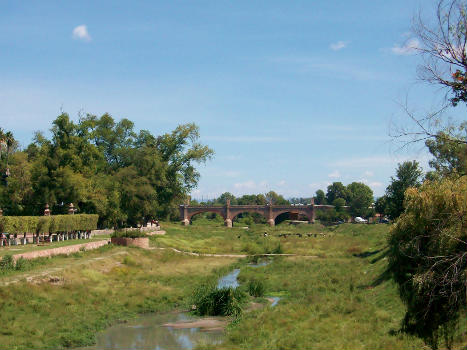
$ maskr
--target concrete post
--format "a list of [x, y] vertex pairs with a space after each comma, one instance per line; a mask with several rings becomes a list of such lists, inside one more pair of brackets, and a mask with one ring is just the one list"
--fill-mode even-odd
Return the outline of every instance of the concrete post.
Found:
[[224, 222], [225, 226], [231, 228], [232, 226], [232, 221], [230, 215], [230, 199], [227, 199], [226, 202], [226, 204], [224, 208], [225, 214], [225, 218], [226, 218]]
[[274, 226], [275, 226], [275, 221], [273, 217], [272, 206], [272, 202], [271, 199], [268, 205], [267, 203], [268, 211], [268, 218], [267, 222], [271, 227]]
[[188, 218], [187, 210], [186, 205], [181, 205], [180, 208], [181, 213], [183, 217], [182, 222], [181, 220], [182, 225], [187, 226], [190, 224], [190, 220]]
[[44, 216], [50, 216], [50, 211], [48, 203], [46, 203], [44, 211]]

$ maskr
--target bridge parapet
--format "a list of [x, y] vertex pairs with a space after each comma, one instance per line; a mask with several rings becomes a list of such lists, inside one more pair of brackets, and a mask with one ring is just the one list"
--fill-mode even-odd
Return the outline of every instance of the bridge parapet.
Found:
[[230, 205], [230, 201], [227, 201], [226, 205], [222, 206], [202, 206], [180, 205], [180, 216], [181, 220], [184, 225], [189, 225], [192, 217], [197, 214], [207, 212], [212, 212], [220, 215], [223, 217], [225, 225], [232, 228], [232, 220], [238, 215], [244, 212], [258, 213], [264, 216], [270, 226], [274, 226], [276, 217], [279, 215], [287, 212], [305, 215], [308, 219], [310, 223], [314, 223], [316, 210], [314, 209], [330, 209], [335, 207], [331, 205], [314, 205], [313, 203], [308, 205], [273, 205], [269, 204], [263, 205]]

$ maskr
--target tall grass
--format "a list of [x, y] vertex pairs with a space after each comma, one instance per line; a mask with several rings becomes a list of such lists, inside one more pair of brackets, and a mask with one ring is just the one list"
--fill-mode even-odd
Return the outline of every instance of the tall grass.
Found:
[[196, 288], [193, 294], [192, 301], [194, 308], [193, 312], [198, 315], [203, 316], [233, 316], [238, 317], [242, 312], [242, 306], [246, 300], [246, 294], [239, 288], [222, 288], [218, 289], [215, 284], [202, 284]]

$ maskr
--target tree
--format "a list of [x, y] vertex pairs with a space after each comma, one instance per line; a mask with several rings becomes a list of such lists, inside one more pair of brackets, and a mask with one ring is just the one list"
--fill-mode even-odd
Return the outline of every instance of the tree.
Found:
[[461, 0], [439, 0], [437, 7], [435, 24], [431, 25], [419, 15], [414, 21], [413, 26], [413, 31], [420, 44], [416, 48], [423, 58], [423, 63], [419, 68], [419, 77], [431, 84], [435, 84], [446, 87], [451, 96], [449, 100], [454, 105], [460, 102], [467, 102], [467, 53], [466, 49], [467, 37], [467, 5], [465, 1]]
[[348, 198], [348, 203], [350, 207], [350, 214], [353, 216], [365, 216], [369, 215], [371, 206], [373, 201], [373, 192], [370, 187], [362, 183], [358, 182], [353, 182], [346, 187]]
[[133, 225], [154, 217], [178, 216], [177, 206], [197, 184], [199, 175], [195, 165], [212, 157], [213, 151], [199, 142], [199, 128], [193, 124], [180, 125], [171, 133], [156, 137], [146, 130], [135, 132], [133, 123], [127, 119], [116, 122], [108, 113], [100, 117], [89, 115], [73, 122], [65, 112], [53, 121], [50, 140], [37, 132], [34, 143], [28, 146], [26, 153], [29, 164], [30, 182], [32, 198], [28, 203], [35, 208], [22, 207], [22, 212], [39, 214], [44, 204], [49, 203], [54, 213], [66, 213], [66, 204], [72, 201], [80, 212], [99, 213], [99, 226]]
[[423, 173], [418, 163], [415, 161], [407, 161], [398, 165], [396, 172], [396, 178], [391, 177], [391, 181], [386, 190], [386, 203], [387, 207], [386, 210], [391, 219], [397, 219], [404, 210], [404, 197], [405, 193], [408, 188], [421, 186], [421, 178]]
[[375, 205], [375, 212], [383, 216], [387, 214], [387, 196], [385, 195], [383, 195], [376, 200]]
[[265, 196], [267, 203], [272, 202], [273, 205], [286, 205], [290, 204], [288, 200], [287, 200], [281, 195], [280, 195], [273, 191], [271, 191], [267, 193], [266, 192]]
[[424, 339], [433, 349], [437, 348], [440, 336], [444, 338], [447, 348], [451, 348], [453, 335], [460, 311], [466, 309], [467, 229], [467, 176], [453, 178], [445, 178], [436, 182], [427, 181], [419, 188], [409, 188], [406, 192], [406, 208], [392, 228], [389, 238], [389, 270], [399, 287], [401, 299], [408, 305], [403, 324], [403, 329]]
[[326, 204], [326, 198], [325, 194], [323, 190], [320, 189], [316, 191], [315, 200], [315, 204], [319, 205]]
[[343, 209], [346, 204], [346, 203], [345, 199], [341, 198], [336, 198], [333, 202], [332, 204], [335, 208], [336, 211], [339, 212]]
[[467, 4], [464, 0], [438, 0], [434, 21], [424, 19], [422, 15], [418, 14], [413, 21], [412, 30], [416, 44], [410, 47], [421, 55], [422, 61], [418, 68], [418, 77], [430, 85], [444, 88], [446, 92], [445, 102], [435, 111], [418, 116], [411, 112], [407, 106], [403, 106], [406, 113], [412, 121], [412, 129], [403, 128], [396, 131], [394, 135], [395, 139], [399, 139], [406, 145], [420, 141], [436, 140], [440, 137], [443, 143], [458, 144], [467, 144], [467, 139], [458, 135], [455, 131], [459, 125], [451, 121], [443, 121], [443, 115], [449, 107], [456, 106], [461, 103], [465, 106], [467, 101]]
[[218, 202], [223, 205], [227, 204], [227, 200], [230, 200], [230, 204], [232, 205], [236, 205], [237, 204], [237, 200], [235, 196], [229, 192], [224, 192], [226, 193], [221, 194], [217, 200], [216, 202]]
[[453, 131], [454, 127], [451, 127], [449, 131], [441, 131], [438, 133], [436, 138], [427, 140], [426, 145], [431, 154], [434, 156], [434, 159], [430, 160], [429, 165], [439, 174], [445, 176], [455, 172], [461, 175], [467, 175], [467, 144], [459, 142], [453, 142], [450, 135], [454, 135], [458, 139], [467, 139], [467, 123], [464, 122]]
[[332, 184], [327, 187], [326, 199], [328, 203], [333, 203], [334, 200], [338, 198], [348, 199], [348, 192], [346, 187], [340, 182], [333, 182]]

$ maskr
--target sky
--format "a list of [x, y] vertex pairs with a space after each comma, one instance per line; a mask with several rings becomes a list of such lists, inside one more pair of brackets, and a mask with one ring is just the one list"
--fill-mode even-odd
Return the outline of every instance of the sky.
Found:
[[[45, 1], [1, 1], [0, 6], [0, 128], [12, 131], [23, 146], [28, 146], [36, 130], [47, 132], [53, 120], [64, 110], [76, 121], [81, 113], [101, 114], [109, 113], [116, 119], [127, 118], [134, 121], [136, 129], [146, 129], [155, 135], [169, 132], [182, 123], [194, 122], [200, 127], [201, 141], [216, 151], [213, 159], [199, 166], [201, 176], [198, 187], [191, 193], [194, 198], [209, 199], [227, 191], [237, 195], [275, 191], [287, 197], [309, 197], [336, 180], [346, 184], [357, 181], [370, 185], [376, 197], [383, 194], [399, 162], [416, 159], [427, 170], [430, 157], [422, 144], [403, 149], [390, 136], [394, 126], [403, 126], [410, 122], [400, 106], [407, 103], [417, 114], [434, 107], [442, 92], [417, 80], [416, 70], [422, 59], [412, 49], [418, 44], [410, 32], [412, 18], [418, 10], [430, 17], [433, 13], [433, 0], [384, 0], [230, 1], [217, 0], [207, 1]], [[454, 118], [465, 114], [462, 106], [451, 111]]]

